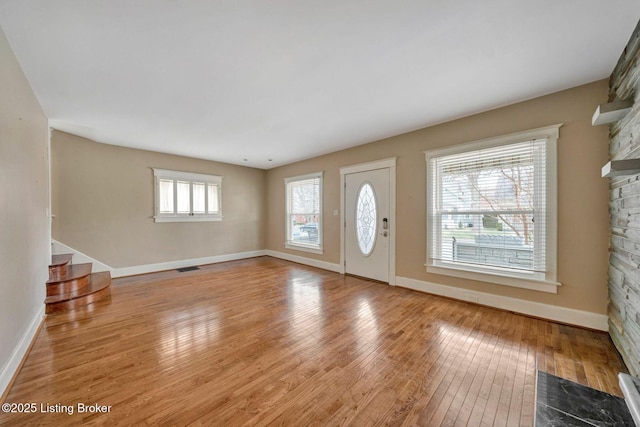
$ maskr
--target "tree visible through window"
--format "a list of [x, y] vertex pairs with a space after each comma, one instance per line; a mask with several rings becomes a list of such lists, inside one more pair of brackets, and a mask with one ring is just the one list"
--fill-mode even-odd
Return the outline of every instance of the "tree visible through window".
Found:
[[[533, 270], [535, 242], [534, 235], [534, 149], [529, 142], [496, 149], [466, 153], [466, 159], [456, 155], [449, 156], [434, 160], [433, 165], [437, 168], [442, 190], [441, 201], [440, 257], [447, 260], [520, 269]], [[539, 212], [544, 209], [543, 205], [538, 207]]]
[[321, 249], [322, 235], [321, 204], [322, 198], [322, 173], [315, 173], [310, 175], [288, 178], [286, 180], [286, 194], [287, 212], [286, 216], [287, 226], [287, 234], [286, 239], [287, 245], [300, 248]]
[[550, 260], [548, 236], [549, 220], [555, 218], [555, 213], [550, 210], [556, 204], [549, 204], [548, 164], [550, 153], [550, 140], [555, 145], [555, 139], [542, 136], [524, 141], [516, 135], [512, 141], [502, 138], [498, 142], [484, 141], [427, 153], [429, 197], [428, 235], [429, 243], [428, 247], [429, 257], [427, 265], [534, 278], [545, 280], [555, 264], [555, 260]]

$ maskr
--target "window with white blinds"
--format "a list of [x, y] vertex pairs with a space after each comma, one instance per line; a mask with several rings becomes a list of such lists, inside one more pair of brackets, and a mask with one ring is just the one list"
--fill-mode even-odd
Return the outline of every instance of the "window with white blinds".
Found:
[[555, 283], [555, 226], [556, 210], [555, 156], [558, 126], [547, 128], [427, 152], [428, 220], [428, 254], [427, 267], [437, 267], [544, 282]]
[[221, 200], [221, 190], [222, 176], [174, 171], [154, 168], [155, 188], [155, 213], [154, 218], [155, 222], [182, 222], [205, 221], [222, 221]]
[[294, 249], [317, 252], [322, 250], [322, 172], [284, 179], [285, 181], [286, 203], [286, 247]]

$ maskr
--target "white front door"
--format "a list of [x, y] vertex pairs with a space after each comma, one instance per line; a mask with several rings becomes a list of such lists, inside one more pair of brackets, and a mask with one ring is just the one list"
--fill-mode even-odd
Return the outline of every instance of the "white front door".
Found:
[[390, 209], [390, 172], [388, 168], [345, 174], [345, 273], [352, 274], [389, 283], [389, 261]]

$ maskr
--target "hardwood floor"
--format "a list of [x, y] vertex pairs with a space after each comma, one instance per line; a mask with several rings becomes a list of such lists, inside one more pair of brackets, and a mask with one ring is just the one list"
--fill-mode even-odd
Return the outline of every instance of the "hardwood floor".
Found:
[[[576, 328], [325, 271], [266, 257], [205, 266], [185, 274], [173, 271], [113, 280], [111, 299], [73, 312], [49, 315], [5, 402], [12, 403], [36, 403], [38, 413], [0, 414], [0, 425], [137, 425], [347, 425], [362, 426], [378, 424], [436, 426], [441, 425], [522, 426], [533, 425], [535, 363], [544, 371], [620, 396], [616, 375], [625, 368], [607, 334]], [[111, 406], [108, 413], [78, 413], [78, 404]]]

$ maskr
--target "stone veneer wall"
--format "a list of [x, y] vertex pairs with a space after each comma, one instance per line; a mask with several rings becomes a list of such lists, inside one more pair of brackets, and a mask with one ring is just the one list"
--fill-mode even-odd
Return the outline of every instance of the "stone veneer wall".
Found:
[[[610, 231], [611, 235], [609, 277], [609, 305], [608, 310], [610, 335], [631, 373], [636, 376], [640, 375], [640, 174], [610, 178]], [[621, 120], [610, 125], [610, 160], [618, 160], [640, 158], [640, 22], [621, 56], [610, 78], [609, 91], [609, 101], [620, 100], [635, 100], [632, 110]]]

